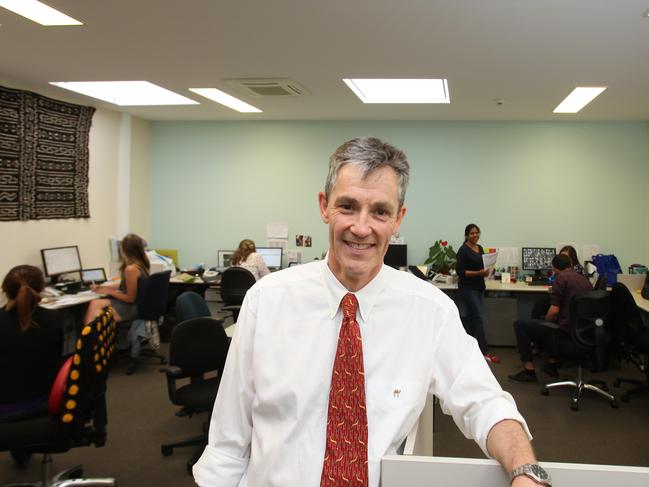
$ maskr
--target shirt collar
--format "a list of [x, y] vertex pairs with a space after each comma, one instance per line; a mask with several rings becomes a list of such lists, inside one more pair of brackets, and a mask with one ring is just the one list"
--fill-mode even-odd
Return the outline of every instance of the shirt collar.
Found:
[[[377, 276], [359, 291], [353, 293], [358, 300], [361, 319], [365, 322], [369, 319], [369, 315], [375, 304], [381, 291], [383, 290], [387, 282], [385, 275], [387, 266], [383, 265]], [[337, 279], [328, 266], [328, 255], [323, 259], [322, 272], [322, 278], [326, 292], [326, 297], [328, 302], [330, 314], [330, 318], [334, 318], [339, 309], [342, 298], [349, 292]]]

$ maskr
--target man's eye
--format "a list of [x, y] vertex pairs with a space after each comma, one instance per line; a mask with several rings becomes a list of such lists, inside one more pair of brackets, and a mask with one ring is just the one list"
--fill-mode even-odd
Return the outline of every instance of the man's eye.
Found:
[[351, 204], [342, 204], [338, 206], [340, 207], [339, 208], [344, 211], [351, 211], [353, 208]]
[[383, 209], [377, 209], [375, 213], [378, 215], [376, 216], [384, 217], [389, 216], [389, 212], [387, 210]]

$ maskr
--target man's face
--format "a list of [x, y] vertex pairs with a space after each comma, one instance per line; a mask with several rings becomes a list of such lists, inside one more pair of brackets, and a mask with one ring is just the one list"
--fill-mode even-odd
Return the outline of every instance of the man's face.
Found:
[[352, 165], [345, 165], [340, 169], [328, 201], [324, 193], [319, 193], [319, 203], [322, 220], [329, 225], [329, 250], [328, 265], [338, 280], [350, 291], [356, 291], [362, 288], [379, 273], [389, 242], [390, 236], [398, 231], [406, 211], [405, 206], [399, 209], [398, 196], [398, 177], [392, 168], [386, 167], [376, 170], [363, 179], [363, 171]]

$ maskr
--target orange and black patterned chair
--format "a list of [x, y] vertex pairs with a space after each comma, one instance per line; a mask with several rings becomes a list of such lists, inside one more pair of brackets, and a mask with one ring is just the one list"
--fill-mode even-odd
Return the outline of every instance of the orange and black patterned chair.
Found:
[[116, 486], [116, 480], [111, 478], [82, 479], [83, 471], [80, 464], [51, 477], [51, 453], [62, 453], [76, 447], [93, 445], [100, 447], [105, 444], [107, 417], [105, 396], [107, 375], [116, 346], [116, 330], [112, 308], [106, 307], [93, 322], [83, 327], [76, 342], [74, 354], [65, 361], [53, 385], [49, 400], [47, 412], [32, 418], [0, 423], [0, 451], [9, 451], [22, 457], [34, 453], [43, 454], [42, 467], [42, 478], [40, 482], [17, 484], [27, 486]]

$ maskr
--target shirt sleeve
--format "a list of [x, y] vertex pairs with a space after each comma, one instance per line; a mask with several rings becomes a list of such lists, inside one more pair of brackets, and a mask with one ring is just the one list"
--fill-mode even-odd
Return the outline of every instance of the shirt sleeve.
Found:
[[552, 285], [550, 297], [550, 304], [556, 306], [560, 307], [561, 305], [562, 297], [565, 291], [566, 282], [565, 281], [561, 274], [558, 274], [553, 284]]
[[270, 272], [264, 261], [262, 256], [260, 254], [256, 254], [257, 262], [257, 266], [259, 274], [259, 278], [261, 278], [270, 273]]
[[510, 419], [519, 422], [530, 439], [532, 438], [525, 420], [518, 411], [513, 397], [501, 388], [488, 366], [478, 347], [476, 340], [465, 332], [462, 326], [457, 309], [453, 306], [448, 306], [446, 310], [440, 310], [439, 327], [433, 348], [434, 366], [433, 379], [431, 383], [431, 392], [439, 398], [441, 407], [445, 414], [450, 414], [458, 427], [467, 438], [474, 440], [488, 457], [487, 440], [491, 428], [500, 421]]
[[459, 276], [465, 277], [466, 267], [466, 254], [465, 249], [463, 244], [458, 250], [456, 254], [456, 271]]
[[242, 305], [220, 383], [210, 423], [208, 444], [200, 458], [193, 468], [194, 479], [197, 485], [215, 487], [234, 487], [238, 486], [247, 469], [250, 455], [250, 447], [252, 431], [252, 403], [254, 395], [253, 366], [253, 341], [256, 318], [254, 292], [248, 292]]

